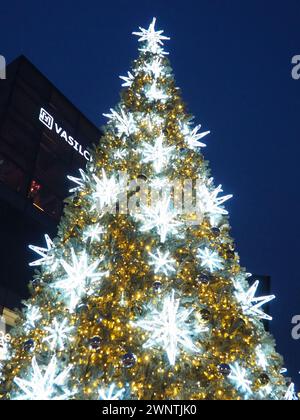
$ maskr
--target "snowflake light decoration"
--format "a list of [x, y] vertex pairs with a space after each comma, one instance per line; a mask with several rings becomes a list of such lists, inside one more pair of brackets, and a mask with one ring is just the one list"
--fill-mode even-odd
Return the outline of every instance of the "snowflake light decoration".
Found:
[[123, 186], [122, 182], [119, 182], [113, 174], [110, 178], [108, 178], [104, 169], [102, 169], [102, 177], [101, 179], [94, 175], [93, 176], [95, 182], [93, 187], [94, 191], [92, 194], [93, 203], [92, 206], [92, 210], [96, 209], [101, 212], [103, 211], [104, 207], [109, 207], [117, 204], [118, 196], [121, 193]]
[[26, 313], [25, 330], [29, 331], [30, 330], [36, 328], [36, 323], [40, 320], [42, 319], [42, 315], [38, 306], [35, 306], [31, 304], [26, 304], [27, 308]]
[[67, 388], [66, 383], [71, 367], [69, 367], [63, 370], [59, 371], [56, 357], [53, 356], [49, 364], [43, 368], [40, 367], [37, 362], [35, 357], [33, 357], [30, 372], [24, 377], [27, 379], [16, 377], [14, 380], [15, 384], [19, 387], [22, 393], [17, 393], [13, 400], [67, 400], [72, 394]]
[[158, 58], [153, 59], [150, 63], [146, 63], [144, 68], [145, 72], [149, 74], [153, 74], [153, 75], [155, 79], [159, 78], [162, 74], [163, 73], [163, 69], [161, 59], [161, 58], [156, 57]]
[[133, 35], [139, 36], [139, 42], [145, 43], [145, 46], [141, 50], [145, 52], [150, 52], [154, 54], [160, 54], [164, 55], [165, 53], [161, 46], [164, 46], [163, 41], [171, 39], [170, 38], [162, 35], [164, 31], [163, 30], [157, 31], [155, 30], [156, 18], [153, 19], [148, 29], [140, 28], [139, 26], [140, 32], [133, 32]]
[[143, 223], [140, 229], [142, 232], [149, 231], [156, 229], [157, 233], [160, 237], [161, 244], [165, 242], [168, 234], [177, 234], [179, 227], [183, 224], [177, 218], [177, 212], [170, 208], [170, 198], [163, 197], [163, 199], [152, 206], [142, 206], [142, 212], [136, 216]]
[[191, 352], [199, 352], [198, 347], [193, 343], [192, 334], [208, 331], [208, 328], [203, 326], [198, 325], [197, 330], [187, 322], [194, 309], [187, 309], [183, 307], [180, 308], [180, 300], [175, 298], [175, 291], [172, 290], [171, 295], [164, 298], [162, 309], [161, 312], [155, 308], [151, 308], [147, 318], [136, 321], [133, 325], [142, 329], [149, 333], [149, 338], [142, 347], [147, 348], [162, 348], [167, 354], [168, 359], [171, 365], [175, 365], [177, 355], [178, 355], [179, 348]]
[[66, 318], [61, 321], [63, 322], [59, 322], [56, 318], [54, 318], [51, 326], [48, 326], [43, 329], [49, 334], [45, 337], [44, 337], [43, 341], [49, 343], [51, 351], [52, 350], [57, 349], [60, 351], [64, 350], [65, 346], [65, 342], [70, 339], [70, 334], [74, 327], [70, 327], [68, 324], [68, 319]]
[[111, 114], [102, 114], [109, 119], [114, 123], [117, 130], [118, 134], [121, 137], [124, 133], [127, 137], [135, 133], [137, 129], [136, 123], [135, 123], [133, 115], [131, 113], [127, 114], [125, 112], [122, 108], [119, 113], [113, 109], [110, 109]]
[[256, 358], [258, 366], [259, 366], [264, 370], [266, 370], [269, 365], [266, 355], [263, 350], [261, 345], [258, 345], [256, 349]]
[[214, 178], [210, 178], [207, 184], [201, 184], [197, 190], [197, 201], [199, 208], [203, 215], [207, 214], [211, 216], [224, 215], [228, 214], [228, 210], [227, 212], [222, 205], [224, 202], [232, 198], [232, 195], [226, 195], [218, 198], [218, 194], [223, 191], [222, 189], [222, 185], [219, 185], [217, 188], [213, 189], [210, 188]]
[[205, 268], [208, 268], [210, 272], [214, 272], [215, 271], [223, 268], [223, 260], [216, 251], [210, 250], [210, 249], [206, 247], [203, 249], [199, 249], [197, 253], [197, 257], [201, 260], [201, 266]]
[[236, 363], [230, 365], [231, 371], [230, 375], [228, 377], [235, 385], [237, 389], [244, 393], [251, 394], [252, 394], [252, 391], [250, 386], [252, 383], [251, 381], [247, 379], [247, 373], [245, 368], [239, 366], [238, 362], [234, 362]]
[[188, 148], [195, 150], [199, 147], [206, 147], [206, 144], [203, 143], [198, 140], [200, 140], [209, 134], [210, 134], [210, 131], [199, 133], [197, 132], [201, 129], [201, 125], [197, 125], [193, 130], [190, 130], [187, 125], [185, 130], [183, 131]]
[[83, 240], [86, 241], [90, 240], [91, 243], [96, 242], [100, 242], [101, 238], [101, 236], [104, 232], [104, 228], [97, 223], [98, 224], [88, 226], [85, 230], [83, 234]]
[[291, 401], [292, 400], [298, 400], [298, 398], [295, 391], [295, 387], [294, 383], [291, 383], [288, 388], [285, 394], [284, 399], [285, 400]]
[[46, 248], [32, 245], [29, 245], [29, 249], [30, 249], [42, 257], [37, 260], [30, 263], [29, 262], [29, 266], [40, 266], [44, 264], [49, 265], [53, 264], [54, 260], [54, 256], [50, 253], [54, 247], [54, 244], [50, 238], [49, 235], [45, 234]]
[[145, 88], [145, 94], [148, 99], [153, 102], [153, 101], [157, 101], [166, 102], [167, 98], [168, 100], [168, 95], [161, 89], [158, 88], [156, 82], [155, 82], [151, 84], [150, 87]]
[[275, 299], [275, 295], [271, 295], [259, 297], [255, 297], [256, 292], [259, 285], [258, 279], [246, 292], [242, 291], [235, 294], [242, 307], [245, 314], [255, 317], [259, 319], [272, 320], [272, 317], [264, 313], [262, 309], [261, 309], [263, 305]]
[[71, 193], [83, 190], [85, 186], [90, 180], [88, 176], [86, 174], [82, 169], [79, 169], [80, 175], [81, 175], [80, 177], [68, 176], [66, 177], [71, 181], [78, 185], [77, 186], [70, 189], [69, 192]]
[[125, 392], [125, 388], [118, 389], [115, 384], [111, 384], [108, 388], [101, 388], [99, 391], [99, 399], [102, 400], [121, 400]]
[[175, 272], [176, 270], [174, 266], [176, 262], [173, 258], [169, 258], [170, 254], [169, 250], [168, 252], [163, 253], [158, 249], [156, 253], [156, 255], [151, 253], [149, 253], [152, 259], [149, 263], [149, 264], [154, 266], [154, 270], [155, 274], [161, 272], [163, 272], [167, 277], [170, 272]]
[[71, 255], [72, 263], [70, 264], [62, 258], [61, 263], [67, 275], [64, 279], [56, 281], [51, 287], [63, 291], [63, 298], [68, 301], [69, 311], [73, 311], [81, 299], [85, 294], [89, 295], [92, 291], [93, 284], [106, 275], [108, 275], [108, 272], [101, 272], [97, 270], [101, 260], [96, 261], [89, 265], [88, 262], [88, 255], [84, 252], [78, 257], [72, 247], [71, 250]]
[[147, 143], [143, 143], [141, 150], [142, 156], [143, 157], [142, 162], [147, 163], [152, 162], [155, 172], [158, 173], [162, 171], [169, 162], [172, 153], [175, 147], [173, 146], [165, 147], [163, 143], [164, 139], [164, 135], [160, 135], [155, 141], [154, 145]]
[[118, 76], [125, 82], [121, 85], [124, 87], [131, 87], [134, 81], [134, 75], [132, 73], [128, 72], [128, 76]]

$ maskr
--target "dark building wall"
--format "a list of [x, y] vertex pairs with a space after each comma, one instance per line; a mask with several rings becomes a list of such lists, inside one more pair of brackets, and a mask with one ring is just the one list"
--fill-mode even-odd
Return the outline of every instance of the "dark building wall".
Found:
[[88, 151], [92, 144], [98, 142], [102, 133], [44, 76], [22, 55], [7, 67], [7, 79], [0, 81], [0, 251], [0, 304], [10, 307], [19, 305], [20, 297], [27, 297], [27, 285], [34, 272], [27, 265], [34, 256], [28, 249], [28, 244], [43, 245], [44, 233], [55, 235], [57, 225], [62, 213], [63, 201], [68, 194], [69, 183], [66, 176], [77, 173], [79, 168], [84, 168], [90, 156]]

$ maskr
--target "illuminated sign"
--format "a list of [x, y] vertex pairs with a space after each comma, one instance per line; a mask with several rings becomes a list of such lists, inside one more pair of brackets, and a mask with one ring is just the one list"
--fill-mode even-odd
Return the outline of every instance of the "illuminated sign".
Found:
[[55, 121], [54, 117], [50, 114], [43, 108], [40, 109], [39, 119], [50, 131], [55, 132], [55, 134], [68, 143], [74, 149], [88, 161], [92, 160], [90, 152], [86, 149], [77, 141], [71, 136], [67, 133], [67, 131], [56, 122]]
[[0, 360], [5, 360], [7, 355], [7, 346], [10, 342], [11, 341], [11, 337], [10, 334], [6, 333], [6, 325], [4, 317], [0, 317]]

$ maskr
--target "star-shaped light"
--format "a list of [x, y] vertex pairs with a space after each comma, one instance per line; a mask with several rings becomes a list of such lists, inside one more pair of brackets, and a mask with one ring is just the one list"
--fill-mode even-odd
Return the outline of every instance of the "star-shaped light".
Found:
[[148, 332], [150, 337], [143, 346], [145, 348], [162, 348], [167, 354], [168, 359], [171, 365], [175, 365], [177, 354], [178, 356], [179, 349], [194, 353], [199, 351], [198, 347], [193, 342], [192, 336], [193, 336], [197, 330], [197, 333], [208, 331], [207, 327], [200, 326], [195, 330], [194, 326], [188, 323], [189, 318], [194, 309], [187, 309], [184, 307], [180, 307], [180, 300], [175, 298], [175, 291], [172, 290], [171, 295], [164, 298], [162, 309], [161, 312], [155, 308], [152, 308], [148, 315], [143, 319], [137, 321], [132, 325], [139, 327]]
[[156, 229], [157, 233], [160, 237], [160, 241], [163, 243], [165, 242], [168, 234], [178, 234], [178, 229], [182, 224], [177, 218], [177, 212], [170, 208], [170, 198], [165, 197], [153, 206], [142, 206], [142, 213], [137, 215], [137, 218], [142, 221], [143, 225], [140, 228], [142, 232], [149, 231]]
[[163, 30], [157, 31], [155, 30], [156, 18], [153, 18], [153, 19], [148, 29], [145, 29], [139, 26], [140, 32], [133, 32], [133, 34], [139, 37], [139, 42], [145, 43], [145, 45], [142, 49], [142, 51], [148, 51], [155, 54], [166, 54], [160, 46], [164, 46], [163, 41], [171, 39], [170, 38], [162, 35], [164, 31]]
[[98, 260], [89, 265], [87, 255], [84, 251], [79, 257], [75, 254], [73, 247], [71, 250], [71, 255], [72, 263], [70, 264], [62, 258], [61, 263], [67, 275], [66, 278], [56, 281], [51, 287], [61, 290], [63, 293], [63, 298], [67, 300], [70, 311], [73, 311], [84, 295], [90, 295], [93, 291], [92, 285], [104, 276], [108, 275], [108, 272], [101, 272], [97, 270], [100, 263], [101, 259]]
[[118, 76], [125, 82], [121, 85], [124, 87], [131, 87], [133, 83], [134, 79], [134, 75], [132, 73], [128, 72], [128, 76]]
[[168, 163], [170, 159], [175, 146], [165, 147], [163, 143], [164, 141], [164, 135], [160, 135], [155, 141], [154, 145], [147, 143], [143, 143], [141, 151], [143, 157], [142, 162], [147, 163], [152, 162], [155, 172], [158, 173], [162, 171]]
[[230, 375], [228, 377], [235, 385], [237, 389], [244, 393], [251, 394], [252, 394], [252, 390], [251, 390], [250, 386], [252, 383], [251, 381], [247, 379], [247, 373], [245, 368], [239, 366], [238, 362], [234, 362], [236, 363], [230, 365], [231, 371]]
[[275, 299], [275, 295], [271, 295], [259, 297], [255, 297], [255, 295], [259, 285], [258, 279], [248, 290], [247, 292], [242, 291], [235, 294], [238, 300], [241, 304], [245, 314], [255, 317], [259, 319], [272, 320], [272, 317], [264, 313], [262, 309], [263, 305]]
[[162, 253], [159, 249], [156, 251], [156, 255], [152, 253], [149, 253], [152, 259], [149, 263], [149, 264], [154, 266], [154, 270], [155, 274], [161, 272], [165, 274], [167, 277], [170, 272], [175, 272], [176, 270], [174, 266], [176, 262], [173, 258], [169, 258], [170, 254], [169, 250], [168, 252]]
[[63, 322], [59, 322], [56, 318], [54, 318], [51, 326], [48, 327], [48, 326], [43, 329], [49, 334], [43, 339], [44, 342], [48, 342], [50, 346], [51, 351], [52, 350], [56, 349], [60, 351], [64, 350], [65, 346], [65, 342], [70, 339], [70, 332], [75, 328], [68, 325], [68, 319], [66, 318], [61, 321]]
[[100, 242], [101, 238], [101, 236], [104, 232], [104, 228], [97, 223], [98, 224], [87, 226], [83, 234], [83, 240], [86, 241], [90, 240], [91, 243], [95, 242], [93, 241]]
[[57, 358], [53, 356], [49, 364], [42, 368], [37, 364], [36, 357], [33, 357], [30, 371], [25, 377], [25, 379], [17, 377], [14, 380], [15, 383], [23, 393], [19, 393], [12, 399], [17, 400], [67, 400], [72, 394], [67, 388], [66, 383], [71, 367], [61, 370], [58, 368]]
[[114, 158], [120, 160], [124, 160], [128, 154], [128, 151], [125, 149], [118, 149], [114, 154]]
[[115, 384], [111, 384], [108, 388], [101, 388], [99, 391], [99, 399], [102, 400], [121, 400], [125, 392], [125, 388], [120, 388], [122, 389], [117, 388]]
[[256, 358], [258, 366], [259, 366], [264, 370], [266, 370], [269, 365], [266, 355], [263, 350], [261, 345], [258, 345], [256, 349]]
[[161, 58], [156, 57], [150, 62], [146, 63], [144, 68], [145, 72], [149, 74], [153, 74], [154, 78], [156, 79], [160, 77], [163, 71], [162, 63]]
[[109, 207], [117, 204], [118, 196], [122, 190], [122, 182], [117, 180], [113, 174], [110, 178], [108, 178], [104, 169], [102, 169], [102, 177], [101, 179], [95, 175], [92, 176], [95, 182], [93, 187], [94, 191], [92, 195], [93, 202], [92, 209], [96, 209], [101, 212], [103, 211], [104, 207]]
[[288, 388], [285, 394], [284, 399], [285, 400], [290, 400], [288, 401], [294, 400], [298, 400], [298, 398], [295, 391], [295, 387], [294, 383], [291, 383]]
[[110, 119], [114, 123], [117, 130], [118, 134], [121, 137], [124, 133], [127, 137], [135, 133], [137, 129], [137, 127], [132, 114], [131, 113], [127, 114], [125, 112], [122, 108], [119, 113], [113, 109], [110, 109], [111, 114], [102, 114], [106, 117]]
[[54, 244], [50, 238], [49, 235], [45, 234], [46, 247], [40, 247], [32, 245], [29, 245], [29, 249], [33, 250], [37, 254], [42, 257], [37, 260], [30, 263], [29, 266], [40, 266], [44, 264], [49, 265], [53, 264], [54, 260], [54, 256], [50, 254], [50, 251], [54, 248]]
[[208, 268], [210, 272], [214, 272], [215, 271], [223, 268], [223, 260], [216, 251], [214, 251], [206, 247], [203, 249], [199, 249], [197, 253], [197, 257], [201, 260], [201, 266], [205, 268]]
[[232, 198], [232, 195], [226, 195], [218, 198], [218, 194], [223, 191], [222, 189], [222, 185], [220, 185], [216, 188], [212, 189], [211, 186], [214, 178], [210, 178], [207, 184], [201, 184], [197, 189], [197, 204], [202, 214], [205, 215], [207, 214], [211, 216], [220, 215], [224, 215], [228, 214], [228, 210], [227, 212], [222, 205], [224, 202]]
[[79, 191], [84, 189], [85, 185], [89, 182], [89, 178], [86, 174], [82, 169], [79, 169], [80, 175], [80, 177], [68, 176], [66, 177], [71, 181], [78, 185], [77, 186], [70, 189], [69, 191], [70, 193]]
[[147, 98], [151, 101], [160, 101], [165, 102], [168, 98], [168, 96], [162, 89], [158, 88], [156, 82], [155, 82], [151, 84], [150, 87], [145, 88], [145, 94]]
[[38, 306], [35, 306], [31, 304], [26, 304], [27, 307], [26, 314], [25, 328], [26, 330], [30, 330], [36, 328], [36, 323], [40, 320], [42, 319], [42, 315]]
[[199, 147], [206, 147], [206, 144], [203, 143], [198, 140], [200, 140], [209, 134], [210, 134], [210, 131], [199, 133], [197, 132], [201, 129], [201, 125], [198, 125], [193, 129], [191, 131], [187, 125], [185, 125], [185, 129], [183, 131], [188, 148], [195, 150]]

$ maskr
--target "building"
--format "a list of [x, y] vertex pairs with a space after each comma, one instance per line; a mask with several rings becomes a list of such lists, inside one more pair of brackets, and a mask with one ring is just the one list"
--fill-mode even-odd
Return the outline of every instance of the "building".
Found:
[[66, 177], [71, 174], [76, 175], [79, 168], [84, 168], [91, 156], [89, 150], [93, 143], [97, 143], [101, 136], [100, 130], [94, 125], [23, 55], [7, 66], [6, 80], [0, 80], [0, 231], [1, 235], [0, 256], [0, 305], [11, 309], [20, 305], [21, 298], [27, 298], [27, 285], [34, 273], [27, 263], [34, 257], [27, 244], [43, 245], [44, 233], [54, 236], [58, 222], [62, 214], [63, 202], [67, 195], [70, 184]]

